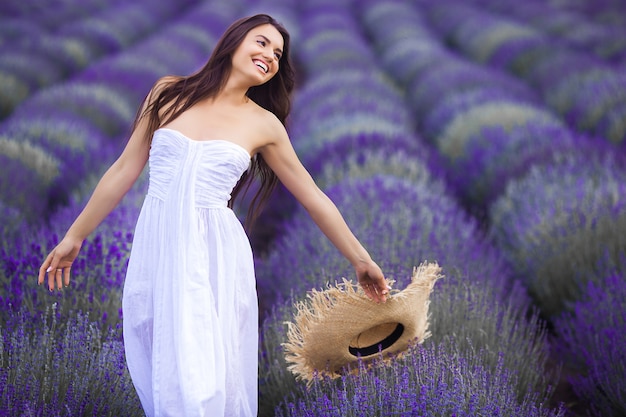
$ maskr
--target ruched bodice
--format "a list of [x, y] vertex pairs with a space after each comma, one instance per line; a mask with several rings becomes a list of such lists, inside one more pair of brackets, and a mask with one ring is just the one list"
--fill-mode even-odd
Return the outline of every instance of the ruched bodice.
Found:
[[159, 417], [172, 416], [200, 417], [213, 416], [254, 417], [257, 413], [258, 311], [252, 252], [248, 239], [239, 220], [227, 205], [232, 189], [250, 164], [250, 155], [242, 146], [226, 140], [199, 141], [188, 138], [176, 130], [161, 128], [153, 135], [149, 158], [149, 187], [137, 223], [124, 287], [123, 302], [124, 340], [128, 367], [146, 415]]
[[192, 140], [176, 130], [161, 128], [156, 131], [153, 137], [150, 153], [150, 182], [148, 194], [165, 201], [173, 183], [172, 179], [178, 176], [193, 179], [188, 185], [193, 188], [196, 207], [216, 207], [225, 206], [230, 198], [230, 193], [242, 174], [249, 166], [250, 156], [244, 148], [233, 142], [222, 140]]

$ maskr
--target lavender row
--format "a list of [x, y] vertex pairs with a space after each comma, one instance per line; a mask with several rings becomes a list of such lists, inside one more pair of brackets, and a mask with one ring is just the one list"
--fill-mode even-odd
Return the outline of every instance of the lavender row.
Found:
[[[385, 77], [371, 68], [375, 58], [344, 4], [336, 2], [304, 4], [301, 9], [303, 48], [299, 57], [308, 75], [294, 105], [294, 144], [327, 194], [337, 205], [352, 229], [400, 289], [406, 284], [412, 267], [425, 259], [438, 260], [447, 272], [445, 282], [436, 288], [432, 305], [433, 340], [424, 345], [425, 362], [435, 369], [445, 365], [434, 360], [438, 348], [450, 355], [484, 367], [486, 373], [498, 371], [498, 352], [503, 352], [502, 361], [507, 380], [486, 390], [478, 385], [462, 388], [453, 384], [453, 376], [446, 375], [437, 387], [446, 398], [460, 398], [457, 408], [469, 412], [475, 409], [463, 390], [468, 389], [486, 408], [533, 404], [540, 411], [550, 394], [549, 381], [555, 376], [543, 372], [548, 353], [544, 333], [536, 318], [527, 322], [523, 315], [529, 303], [520, 288], [512, 288], [508, 270], [498, 252], [482, 237], [475, 221], [468, 218], [447, 191], [433, 164], [427, 144], [413, 133], [413, 126], [399, 93]], [[266, 415], [276, 411], [288, 415], [314, 409], [326, 397], [328, 406], [341, 413], [348, 401], [338, 386], [329, 381], [320, 383], [315, 393], [309, 392], [286, 371], [280, 344], [285, 338], [282, 322], [291, 318], [291, 303], [309, 289], [353, 274], [351, 267], [337, 252], [302, 210], [297, 209], [276, 241], [269, 256], [258, 268], [258, 280], [264, 285], [271, 285], [281, 297], [262, 328], [263, 348], [261, 355], [261, 404]], [[397, 390], [417, 399], [423, 390], [424, 415], [439, 415], [439, 397], [425, 385], [420, 385], [419, 370], [414, 364], [398, 362], [383, 376], [366, 373], [352, 387], [363, 394], [357, 411], [362, 415], [383, 415], [390, 405], [376, 400], [381, 384], [395, 385], [401, 375], [407, 375], [407, 382]], [[406, 402], [393, 411], [410, 413], [416, 402]], [[461, 365], [457, 371], [468, 379], [474, 367]], [[489, 390], [498, 390], [500, 396], [483, 397]], [[491, 351], [475, 352], [489, 345]]]
[[[418, 10], [408, 5], [372, 5], [362, 15], [365, 26], [379, 42], [384, 66], [405, 85], [421, 87], [413, 106], [424, 121], [420, 127], [438, 143], [438, 148], [448, 159], [448, 167], [456, 188], [471, 210], [486, 213], [492, 236], [515, 270], [515, 274], [525, 282], [545, 314], [554, 318], [572, 301], [580, 298], [588, 280], [599, 284], [610, 271], [624, 277], [625, 242], [622, 237], [624, 228], [624, 160], [614, 149], [605, 143], [578, 136], [557, 121], [548, 118], [512, 128], [506, 128], [506, 117], [511, 108], [499, 113], [502, 98], [541, 109], [524, 88], [514, 88], [509, 79], [493, 70], [463, 63], [442, 48], [436, 35], [414, 22], [424, 22]], [[442, 140], [437, 133], [451, 130], [450, 125], [456, 128], [457, 138], [466, 137], [467, 142]], [[406, 58], [406, 70], [397, 71], [395, 63]], [[590, 368], [606, 363], [599, 354]], [[483, 101], [494, 103], [490, 108], [481, 108]], [[595, 382], [602, 386], [602, 376], [597, 376]], [[389, 44], [399, 45], [397, 49], [386, 49]], [[588, 323], [589, 335], [593, 332], [593, 323]], [[419, 40], [410, 35], [421, 31]], [[455, 126], [455, 117], [462, 122]]]
[[[39, 4], [35, 4], [18, 0], [5, 0], [0, 5], [0, 14], [2, 17], [2, 30], [0, 30], [4, 37], [8, 34], [10, 35], [27, 21], [43, 29], [52, 30], [72, 20], [95, 14], [111, 5], [111, 2], [104, 0], [88, 0], [84, 1], [68, 0], [57, 0]], [[17, 23], [18, 28], [13, 24]]]
[[539, 30], [484, 11], [470, 5], [453, 2], [440, 3], [434, 5], [422, 1], [421, 5], [429, 21], [449, 44], [476, 62], [506, 70], [525, 80], [539, 92], [546, 104], [573, 128], [607, 139], [615, 143], [622, 143], [626, 135], [626, 79], [622, 73], [591, 54], [574, 50], [555, 41]]
[[[613, 415], [607, 411], [613, 409], [617, 416], [625, 412], [623, 399], [626, 394], [626, 363], [622, 354], [624, 322], [620, 317], [624, 307], [624, 298], [618, 298], [610, 309], [603, 300], [595, 295], [616, 293], [615, 286], [626, 287], [626, 209], [624, 200], [626, 175], [624, 160], [608, 156], [581, 155], [566, 158], [551, 165], [537, 167], [526, 177], [509, 185], [505, 195], [494, 204], [491, 217], [492, 223], [491, 233], [500, 244], [517, 273], [523, 275], [530, 291], [544, 313], [550, 317], [557, 335], [556, 344], [565, 344], [569, 354], [559, 357], [578, 376], [569, 378], [574, 390], [593, 416]], [[589, 314], [584, 314], [585, 310], [603, 312], [601, 321]], [[606, 335], [607, 339], [597, 344], [588, 344], [586, 340], [597, 340], [599, 334]], [[610, 277], [619, 284], [606, 285], [606, 277]], [[588, 352], [583, 361], [575, 359], [581, 352]]]
[[541, 100], [533, 90], [513, 77], [495, 70], [466, 61], [445, 48], [436, 34], [430, 30], [423, 15], [412, 4], [364, 2], [359, 3], [362, 24], [373, 40], [383, 68], [406, 89], [406, 98], [417, 122], [417, 128], [441, 155], [447, 177], [455, 192], [470, 210], [480, 213], [485, 211], [504, 190], [509, 181], [523, 175], [533, 163], [551, 160], [555, 152], [566, 152], [583, 141], [572, 134], [563, 123], [541, 104]]
[[[605, 277], [613, 274], [623, 287], [626, 276], [626, 242], [622, 237], [626, 228], [624, 202], [624, 160], [614, 150], [594, 149], [583, 141], [570, 155], [562, 156], [551, 165], [542, 166], [520, 181], [512, 183], [506, 194], [495, 204], [491, 218], [493, 223], [492, 232], [512, 261], [517, 271], [526, 277], [531, 292], [539, 302], [544, 313], [559, 321], [556, 331], [579, 325], [575, 338], [570, 331], [560, 341], [566, 344], [571, 352], [589, 351], [582, 366], [575, 367], [581, 376], [570, 379], [574, 389], [593, 415], [623, 414], [623, 399], [626, 394], [626, 373], [623, 359], [616, 352], [623, 343], [619, 336], [624, 327], [619, 322], [620, 309], [605, 310], [601, 300], [585, 297], [586, 308], [606, 311], [605, 321], [594, 321], [592, 317], [578, 315], [570, 326], [565, 326], [572, 313], [566, 312], [559, 318], [559, 312], [571, 310], [571, 302], [577, 302], [586, 294], [587, 286], [598, 288], [597, 292], [611, 292], [613, 288], [605, 287]], [[540, 54], [535, 70], [521, 73], [542, 88], [547, 102], [570, 120], [571, 125], [619, 140], [624, 124], [623, 76], [599, 62], [568, 50], [559, 53], [555, 44], [556, 58]], [[585, 339], [595, 337], [602, 332], [614, 336], [601, 345], [585, 345]], [[503, 43], [498, 51], [507, 50]], [[514, 230], [522, 234], [516, 237]]]
[[72, 268], [73, 276], [71, 287], [53, 294], [36, 285], [38, 268], [42, 258], [59, 241], [59, 234], [67, 228], [86, 201], [75, 201], [53, 215], [50, 227], [40, 225], [33, 227], [23, 223], [3, 228], [0, 252], [0, 304], [4, 313], [0, 317], [0, 415], [13, 415], [19, 411], [21, 415], [101, 415], [106, 416], [141, 415], [141, 410], [126, 368], [121, 337], [121, 291], [126, 268], [134, 224], [146, 184], [141, 180], [122, 203], [84, 243], [81, 256]]
[[[420, 127], [436, 144], [440, 152], [446, 157], [449, 173], [455, 188], [472, 211], [488, 211], [499, 197], [507, 201], [500, 202], [498, 210], [525, 221], [525, 227], [512, 229], [520, 224], [511, 221], [512, 217], [502, 220], [502, 214], [487, 213], [493, 230], [507, 230], [506, 236], [499, 239], [502, 249], [509, 253], [522, 249], [507, 239], [520, 233], [519, 240], [525, 240], [520, 229], [532, 231], [531, 223], [542, 224], [547, 236], [556, 231], [545, 227], [549, 218], [563, 217], [563, 213], [553, 215], [550, 207], [537, 207], [524, 211], [522, 201], [532, 201], [534, 197], [546, 200], [542, 205], [549, 205], [555, 196], [542, 188], [545, 174], [535, 176], [533, 192], [515, 195], [515, 190], [503, 197], [506, 187], [525, 177], [534, 165], [548, 171], [556, 170], [554, 187], [562, 190], [564, 200], [568, 201], [564, 213], [584, 215], [592, 222], [606, 215], [612, 220], [622, 211], [619, 198], [621, 186], [616, 190], [612, 184], [620, 184], [623, 174], [620, 168], [623, 158], [613, 157], [615, 149], [602, 142], [595, 142], [571, 132], [537, 103], [533, 103], [531, 92], [491, 69], [464, 62], [444, 51], [435, 52], [437, 39], [432, 34], [429, 47], [424, 49], [424, 35], [418, 42], [412, 37], [404, 37], [401, 53], [414, 56], [407, 66], [416, 70], [402, 80], [409, 86], [409, 92], [415, 91], [412, 101], [416, 114], [423, 120]], [[397, 5], [373, 5], [363, 13], [364, 24], [373, 31], [373, 37], [380, 40], [380, 47], [392, 43], [395, 33], [405, 33], [409, 25], [414, 29], [421, 16], [415, 8]], [[538, 268], [525, 268], [537, 262], [544, 264], [551, 261], [551, 257], [540, 250], [529, 261], [527, 252], [517, 254], [513, 265], [522, 279], [538, 272]], [[383, 64], [393, 69], [397, 50], [383, 50]], [[564, 197], [572, 193], [586, 195], [598, 202], [593, 210], [578, 198]], [[574, 187], [592, 173], [605, 180], [592, 181], [585, 191]], [[563, 160], [573, 160], [569, 169], [561, 168]], [[578, 164], [587, 164], [587, 169], [577, 174]], [[556, 306], [549, 306], [544, 299], [541, 305], [547, 310]], [[529, 244], [538, 240], [527, 238]], [[553, 303], [559, 303], [558, 297], [554, 297]], [[554, 285], [561, 286], [559, 278]], [[514, 103], [523, 103], [517, 108]], [[562, 245], [555, 250], [564, 250]], [[515, 126], [516, 118], [520, 126]]]
[[180, 6], [177, 2], [166, 2], [144, 1], [140, 3], [119, 3], [101, 10], [96, 14], [86, 16], [78, 20], [70, 20], [53, 33], [44, 32], [38, 27], [26, 26], [18, 38], [5, 42], [1, 45], [3, 54], [0, 60], [0, 73], [3, 79], [3, 88], [0, 94], [0, 119], [8, 116], [19, 104], [38, 90], [59, 82], [78, 72], [99, 58], [122, 51], [162, 25]]
[[555, 2], [554, 5], [562, 10], [571, 11], [588, 16], [588, 18], [596, 22], [614, 26], [618, 26], [620, 22], [624, 21], [625, 16], [619, 14], [620, 11], [623, 11], [624, 3], [619, 0], [597, 0], [595, 1], [573, 2]]
[[34, 318], [20, 311], [9, 324], [0, 322], [0, 415], [41, 416], [67, 416], [74, 415], [89, 416], [144, 416], [126, 367], [120, 329], [102, 330], [91, 322], [87, 314], [76, 312], [69, 316], [61, 316], [53, 305], [44, 315]]
[[[397, 362], [391, 367], [380, 367], [365, 373], [364, 369], [355, 375], [344, 375], [337, 381], [314, 382], [312, 387], [304, 395], [304, 399], [289, 401], [283, 409], [278, 409], [275, 416], [312, 417], [410, 416], [458, 416], [469, 417], [487, 415], [499, 416], [504, 415], [534, 417], [565, 416], [563, 409], [553, 410], [541, 404], [536, 405], [536, 398], [526, 398], [520, 404], [515, 391], [509, 388], [517, 378], [507, 370], [502, 358], [495, 370], [482, 362], [489, 352], [483, 350], [460, 356], [457, 347], [441, 345], [431, 349], [417, 348], [411, 354]], [[478, 393], [489, 393], [490, 401], [485, 402]], [[325, 390], [323, 385], [334, 385], [333, 391]], [[499, 389], [494, 390], [495, 380]]]
[[204, 3], [154, 35], [114, 56], [103, 58], [70, 80], [42, 90], [22, 103], [0, 127], [0, 157], [4, 165], [10, 167], [18, 182], [5, 177], [0, 184], [0, 200], [6, 205], [22, 210], [25, 217], [32, 221], [40, 220], [68, 199], [69, 194], [82, 182], [87, 174], [98, 175], [122, 148], [139, 103], [155, 80], [166, 73], [188, 73], [195, 69], [206, 59], [212, 46], [232, 15], [230, 7]]
[[602, 279], [605, 273], [616, 268], [622, 273], [626, 272], [625, 265], [620, 265], [620, 256], [626, 255], [626, 240], [623, 236], [626, 217], [626, 172], [623, 168], [624, 158], [615, 158], [610, 155], [595, 157], [591, 153], [568, 156], [549, 165], [535, 167], [523, 178], [510, 184], [502, 197], [494, 203], [490, 214], [491, 232], [499, 247], [503, 249], [510, 263], [528, 286], [545, 314], [553, 318], [567, 308], [568, 303], [580, 299], [582, 288], [588, 280]]
[[[550, 317], [557, 335], [556, 345], [564, 344], [568, 354], [559, 357], [575, 376], [568, 379], [582, 404], [594, 416], [619, 415], [624, 413], [623, 399], [626, 394], [626, 372], [623, 354], [619, 353], [625, 341], [623, 337], [624, 323], [617, 323], [625, 306], [622, 298], [617, 300], [619, 308], [609, 307], [598, 297], [588, 295], [589, 288], [596, 288], [594, 295], [604, 292], [609, 293], [616, 291], [605, 284], [605, 277], [613, 275], [623, 289], [626, 282], [626, 212], [624, 197], [626, 193], [626, 175], [623, 158], [619, 163], [611, 156], [598, 157], [590, 153], [565, 158], [550, 165], [536, 167], [524, 178], [509, 185], [505, 194], [494, 204], [491, 217], [492, 225], [490, 232], [498, 242], [516, 271], [521, 276], [545, 315]], [[604, 312], [601, 320], [588, 314], [579, 315], [579, 305], [583, 303], [585, 309]], [[589, 339], [597, 340], [599, 333], [608, 336], [601, 344], [584, 344]], [[583, 362], [575, 358], [583, 351], [588, 352]], [[608, 413], [611, 408], [616, 414]]]
[[[41, 259], [59, 242], [62, 232], [68, 228], [86, 202], [86, 197], [72, 198], [67, 207], [60, 209], [50, 217], [50, 225], [30, 225], [25, 222], [17, 223], [2, 230], [3, 243], [0, 249], [0, 303], [4, 311], [16, 313], [24, 308], [29, 315], [36, 316], [53, 304], [57, 304], [57, 312], [64, 316], [73, 311], [80, 311], [90, 314], [92, 321], [98, 321], [103, 329], [116, 325], [121, 318], [121, 291], [135, 223], [146, 186], [143, 176], [125, 198], [120, 205], [84, 243], [81, 252], [82, 256], [76, 261], [72, 268], [73, 279], [72, 288], [65, 292], [49, 293], [35, 284]], [[84, 188], [93, 189], [96, 181], [90, 181]]]
[[[621, 15], [626, 11], [623, 5], [615, 4], [616, 19], [614, 22], [604, 19], [597, 21], [589, 10], [574, 10], [563, 8], [563, 5], [547, 3], [535, 0], [522, 3], [510, 1], [474, 0], [470, 2], [483, 10], [512, 18], [525, 25], [531, 26], [543, 32], [553, 40], [581, 51], [590, 52], [607, 62], [618, 64], [626, 61], [626, 32], [623, 25], [624, 21], [618, 23]], [[605, 7], [601, 9], [607, 18], [611, 12], [611, 7]]]
[[[622, 269], [622, 273], [608, 272], [602, 281], [597, 283], [590, 282], [584, 289], [584, 296], [572, 307], [572, 312], [565, 314], [557, 320], [555, 325], [561, 342], [559, 352], [566, 357], [576, 373], [569, 377], [576, 394], [590, 409], [592, 415], [599, 416], [622, 415], [626, 414], [626, 360], [622, 347], [626, 345], [626, 295], [625, 276]], [[626, 260], [622, 257], [622, 266]]]

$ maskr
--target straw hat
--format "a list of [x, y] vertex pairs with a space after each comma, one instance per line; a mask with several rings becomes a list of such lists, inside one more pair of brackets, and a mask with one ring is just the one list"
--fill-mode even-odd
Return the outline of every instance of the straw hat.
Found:
[[313, 290], [307, 294], [307, 299], [296, 304], [297, 311], [293, 323], [288, 323], [287, 342], [283, 344], [288, 368], [299, 379], [311, 381], [316, 377], [329, 376], [333, 378], [340, 376], [343, 368], [361, 361], [367, 363], [377, 358], [390, 359], [391, 354], [398, 355], [407, 350], [409, 346], [423, 342], [431, 334], [428, 330], [428, 318], [429, 296], [437, 279], [441, 278], [441, 269], [437, 263], [428, 263], [414, 269], [411, 282], [404, 290], [392, 292], [385, 303], [377, 304], [368, 299], [360, 287], [345, 279], [340, 283], [323, 291]]

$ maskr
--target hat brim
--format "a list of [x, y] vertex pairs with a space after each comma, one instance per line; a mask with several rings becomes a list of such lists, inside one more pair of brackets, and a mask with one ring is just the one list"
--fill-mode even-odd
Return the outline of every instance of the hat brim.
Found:
[[440, 278], [441, 268], [435, 263], [428, 263], [414, 269], [411, 282], [404, 290], [391, 294], [385, 303], [378, 304], [368, 299], [360, 287], [347, 280], [321, 291], [313, 290], [307, 294], [307, 299], [296, 305], [297, 310], [293, 323], [288, 323], [287, 342], [283, 344], [286, 361], [290, 364], [289, 368], [298, 378], [308, 380], [325, 375], [333, 377], [339, 376], [344, 368], [359, 361], [369, 361], [377, 358], [400, 354], [414, 344], [420, 343], [430, 336], [428, 319], [429, 297], [436, 281]]

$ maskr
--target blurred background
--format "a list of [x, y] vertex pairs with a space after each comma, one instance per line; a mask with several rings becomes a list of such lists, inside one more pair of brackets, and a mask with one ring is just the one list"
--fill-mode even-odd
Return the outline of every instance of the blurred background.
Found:
[[[146, 172], [111, 215], [87, 240], [73, 269], [72, 287], [53, 294], [35, 284], [38, 267], [87, 201], [98, 179], [124, 148], [139, 104], [159, 76], [192, 74], [204, 64], [225, 28], [237, 18], [262, 12], [272, 15], [289, 30], [297, 83], [287, 127], [297, 153], [320, 186], [337, 205], [355, 233], [399, 290], [408, 284], [414, 266], [437, 260], [446, 277], [435, 285], [430, 304], [430, 338], [403, 357], [334, 379], [322, 378], [309, 386], [288, 372], [282, 348], [296, 302], [306, 299], [306, 291], [355, 276], [351, 267], [286, 191], [278, 188], [250, 236], [255, 255], [260, 313], [259, 416], [625, 416], [626, 406], [626, 4], [621, 0], [282, 0], [54, 0], [31, 2], [4, 0], [0, 8], [0, 416], [143, 416], [125, 364], [121, 326], [121, 293], [135, 223], [147, 186]], [[245, 199], [235, 210], [243, 218], [248, 205]]]

